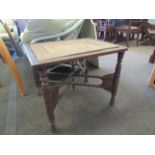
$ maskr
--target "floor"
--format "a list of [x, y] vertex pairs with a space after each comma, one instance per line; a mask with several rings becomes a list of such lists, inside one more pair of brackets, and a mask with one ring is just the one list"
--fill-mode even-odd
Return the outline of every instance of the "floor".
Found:
[[[147, 84], [153, 65], [148, 63], [149, 57], [153, 50], [154, 46], [142, 46], [136, 47], [134, 42], [125, 55], [123, 62], [121, 77], [117, 95], [115, 107], [109, 107], [110, 94], [107, 92], [101, 89], [77, 87], [74, 93], [71, 88], [60, 101], [56, 109], [56, 121], [59, 132], [56, 134], [69, 135], [80, 134], [84, 135], [92, 134], [90, 135], [97, 134], [112, 135], [116, 134], [120, 135], [129, 134], [155, 134], [155, 89], [150, 88]], [[17, 64], [27, 91], [27, 96], [23, 97], [21, 96], [11, 75], [6, 65], [0, 61], [0, 80], [3, 84], [3, 87], [0, 87], [0, 134], [30, 134], [28, 135], [36, 134], [40, 135], [42, 134], [47, 135], [52, 134], [50, 130], [50, 125], [47, 118], [43, 99], [41, 96], [37, 96], [37, 91], [33, 80], [31, 68], [26, 58], [17, 60]], [[105, 74], [113, 71], [116, 61], [116, 55], [111, 56], [99, 57], [100, 69], [91, 71], [92, 74]]]

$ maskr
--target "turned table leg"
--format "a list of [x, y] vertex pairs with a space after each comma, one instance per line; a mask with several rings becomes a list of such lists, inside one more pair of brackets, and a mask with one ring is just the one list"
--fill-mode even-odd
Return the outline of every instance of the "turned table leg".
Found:
[[113, 81], [112, 92], [111, 91], [112, 96], [110, 101], [110, 105], [113, 106], [115, 102], [115, 99], [117, 91], [119, 81], [121, 69], [121, 65], [124, 54], [124, 52], [120, 52], [122, 53], [118, 53], [117, 64], [115, 70]]
[[43, 94], [45, 102], [47, 114], [49, 120], [51, 124], [51, 128], [52, 132], [56, 132], [55, 118], [54, 111], [56, 107], [57, 103], [58, 105], [59, 93], [59, 87], [57, 86], [52, 86], [47, 83], [42, 83]]

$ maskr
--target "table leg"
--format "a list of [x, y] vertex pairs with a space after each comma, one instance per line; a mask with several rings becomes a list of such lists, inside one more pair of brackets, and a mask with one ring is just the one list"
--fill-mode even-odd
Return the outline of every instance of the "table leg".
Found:
[[47, 113], [48, 118], [51, 124], [51, 128], [52, 132], [56, 132], [55, 118], [54, 111], [56, 107], [57, 103], [58, 105], [59, 95], [59, 87], [57, 86], [52, 86], [47, 83], [42, 83], [43, 94], [45, 102]]
[[[89, 63], [87, 59], [85, 61], [85, 75], [89, 74], [88, 73], [89, 67]], [[89, 82], [88, 81], [88, 77], [86, 76], [84, 80], [85, 83]]]
[[112, 96], [110, 101], [110, 105], [113, 106], [115, 102], [115, 99], [117, 91], [119, 79], [121, 70], [121, 65], [124, 54], [124, 52], [120, 52], [122, 53], [118, 53], [117, 64], [115, 70], [115, 72], [113, 82], [112, 93], [111, 91]]
[[33, 68], [33, 77], [35, 82], [35, 86], [36, 84], [37, 88], [40, 87], [40, 81], [39, 83], [40, 76], [39, 78], [38, 70]]
[[42, 93], [41, 92], [40, 85], [41, 87], [41, 82], [39, 81], [40, 79], [39, 73], [38, 72], [39, 70], [35, 68], [33, 68], [33, 76], [35, 83], [35, 84], [37, 88], [37, 93], [40, 97]]

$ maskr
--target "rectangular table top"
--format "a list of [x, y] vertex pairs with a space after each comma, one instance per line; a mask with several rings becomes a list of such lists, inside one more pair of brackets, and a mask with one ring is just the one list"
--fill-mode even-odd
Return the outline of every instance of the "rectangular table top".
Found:
[[123, 52], [127, 50], [127, 48], [122, 46], [98, 40], [85, 38], [87, 39], [66, 40], [62, 41], [53, 41], [38, 43], [36, 43], [28, 45], [23, 45], [24, 49], [25, 52], [28, 58], [31, 65], [34, 66], [42, 65], [47, 64], [56, 64], [73, 60], [85, 58], [92, 57], [109, 54], [114, 53]]

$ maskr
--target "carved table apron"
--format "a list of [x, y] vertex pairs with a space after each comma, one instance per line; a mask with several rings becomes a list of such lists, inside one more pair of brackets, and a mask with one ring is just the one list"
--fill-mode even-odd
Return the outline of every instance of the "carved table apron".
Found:
[[[23, 48], [31, 65], [33, 69], [33, 74], [36, 86], [39, 88], [41, 87], [42, 89], [46, 107], [48, 117], [51, 124], [51, 128], [54, 133], [56, 131], [55, 120], [54, 111], [59, 100], [62, 96], [60, 92], [60, 87], [64, 84], [72, 85], [73, 89], [76, 86], [86, 86], [90, 87], [101, 88], [106, 90], [111, 93], [111, 98], [110, 103], [111, 107], [115, 102], [115, 98], [117, 91], [118, 84], [121, 70], [121, 64], [124, 54], [127, 49], [126, 47], [120, 46], [118, 45], [114, 48], [112, 43], [112, 48], [108, 47], [109, 48], [104, 48], [104, 44], [106, 45], [108, 44], [102, 41], [103, 45], [103, 48], [102, 45], [99, 49], [89, 52], [77, 53], [73, 55], [65, 55], [64, 57], [60, 57], [55, 59], [49, 59], [45, 61], [39, 61], [32, 49], [33, 48], [28, 45], [23, 45]], [[112, 54], [115, 54], [113, 53], [117, 53], [117, 61], [114, 73], [102, 76], [95, 76], [87, 74], [87, 70], [85, 74], [74, 74], [72, 75], [73, 79], [75, 78], [82, 77], [86, 80], [82, 83], [79, 83], [72, 80], [68, 82], [66, 81], [61, 82], [53, 81], [49, 80], [44, 74], [41, 74], [45, 76], [40, 77], [40, 73], [45, 73], [47, 69], [54, 65], [60, 64], [63, 63], [69, 63], [72, 61], [76, 60], [80, 60], [94, 57]], [[99, 85], [97, 85], [89, 83], [89, 78], [99, 79], [103, 82]], [[84, 39], [79, 39], [75, 41], [77, 41], [77, 46], [73, 48], [76, 48], [81, 47], [80, 44], [81, 40], [83, 41]], [[101, 41], [91, 39], [90, 38], [91, 44], [93, 40], [96, 43], [101, 43]], [[59, 41], [58, 44], [64, 43], [70, 41]], [[89, 39], [86, 39], [87, 43], [85, 46], [90, 44]], [[47, 42], [49, 43], [54, 46], [53, 42]], [[39, 46], [43, 44], [44, 43], [36, 43], [40, 45]], [[67, 48], [70, 48], [70, 44], [69, 47]], [[110, 45], [109, 42], [108, 45]]]

